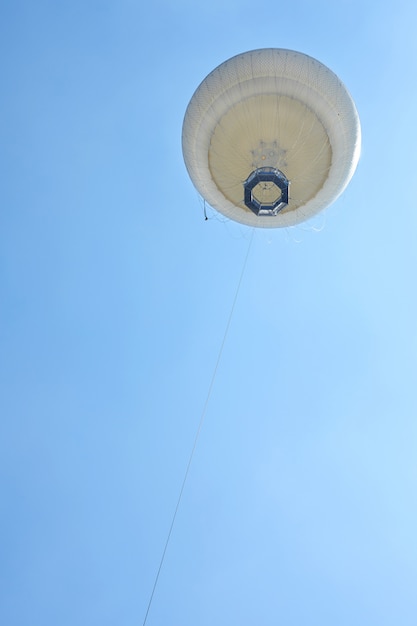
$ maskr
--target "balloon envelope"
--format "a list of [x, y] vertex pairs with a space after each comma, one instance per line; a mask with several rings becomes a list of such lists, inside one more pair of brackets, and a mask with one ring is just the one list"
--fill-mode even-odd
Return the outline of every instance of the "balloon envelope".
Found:
[[184, 160], [191, 179], [199, 193], [211, 206], [230, 219], [252, 226], [269, 228], [288, 226], [304, 221], [328, 206], [343, 192], [354, 172], [359, 158], [361, 138], [360, 123], [354, 102], [342, 83], [334, 73], [318, 61], [302, 53], [281, 49], [261, 49], [240, 54], [221, 64], [206, 77], [192, 96], [184, 118], [182, 140]]

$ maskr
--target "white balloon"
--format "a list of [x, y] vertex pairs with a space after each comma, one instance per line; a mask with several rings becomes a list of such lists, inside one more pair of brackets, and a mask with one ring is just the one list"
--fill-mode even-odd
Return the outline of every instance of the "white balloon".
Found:
[[240, 54], [221, 64], [205, 78], [195, 92], [188, 106], [183, 123], [182, 141], [184, 160], [193, 184], [208, 204], [230, 219], [251, 226], [272, 228], [294, 225], [311, 217], [335, 201], [347, 186], [356, 168], [360, 156], [361, 133], [358, 114], [353, 100], [337, 76], [320, 62], [302, 53], [283, 49], [261, 49]]

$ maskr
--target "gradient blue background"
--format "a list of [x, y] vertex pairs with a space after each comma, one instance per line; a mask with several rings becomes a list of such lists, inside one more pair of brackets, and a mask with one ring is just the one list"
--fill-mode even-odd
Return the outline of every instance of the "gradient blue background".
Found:
[[284, 3], [214, 0], [205, 3], [126, 0], [54, 2], [14, 1], [0, 4], [0, 481], [0, 622], [6, 626], [130, 626], [142, 624], [159, 561], [210, 382], [250, 238], [250, 229], [220, 219], [212, 210], [204, 222], [202, 204], [187, 175], [181, 155], [181, 127], [185, 108], [199, 82], [219, 63], [240, 52], [261, 47], [286, 47], [314, 56], [340, 76], [357, 104], [363, 128], [363, 151], [357, 173], [341, 199], [313, 221], [292, 229], [255, 232], [246, 270], [200, 438], [149, 616], [147, 626], [253, 626], [414, 626], [417, 622], [417, 433], [416, 172], [417, 10], [414, 2], [299, 0]]

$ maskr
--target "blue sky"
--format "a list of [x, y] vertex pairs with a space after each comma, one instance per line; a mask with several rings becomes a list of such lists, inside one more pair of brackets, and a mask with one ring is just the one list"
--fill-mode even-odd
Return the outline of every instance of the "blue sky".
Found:
[[416, 169], [416, 8], [414, 2], [300, 1], [289, 3], [158, 1], [22, 2], [1, 2], [0, 195], [0, 622], [9, 626], [130, 625], [142, 623], [250, 240], [250, 229], [218, 218], [213, 211], [204, 222], [202, 204], [187, 175], [181, 155], [181, 129], [184, 111], [197, 85], [216, 65], [239, 52], [262, 47], [288, 47], [318, 58], [342, 78], [357, 104], [363, 131], [363, 148], [358, 170], [342, 198], [314, 221], [286, 230], [255, 232], [244, 277], [191, 469], [147, 622], [148, 626], [264, 625], [414, 626], [417, 618], [417, 427], [416, 423], [417, 309], [415, 285], [417, 202], [413, 187]]

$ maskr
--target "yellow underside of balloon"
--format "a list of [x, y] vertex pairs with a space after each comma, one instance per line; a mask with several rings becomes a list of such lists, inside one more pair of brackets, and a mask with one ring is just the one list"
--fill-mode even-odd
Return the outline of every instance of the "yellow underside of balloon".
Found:
[[[312, 217], [335, 201], [346, 187], [356, 168], [360, 153], [361, 134], [359, 118], [353, 100], [337, 76], [317, 60], [296, 51], [270, 48], [250, 51], [231, 58], [214, 69], [201, 83], [191, 98], [184, 118], [182, 140], [184, 160], [191, 179], [201, 196], [215, 209], [228, 218], [249, 226], [272, 228], [292, 226]], [[284, 178], [260, 178], [252, 188], [250, 174], [261, 167], [264, 172], [275, 169], [280, 170]], [[275, 184], [275, 180], [289, 180], [289, 188]]]
[[[290, 185], [288, 206], [283, 209], [281, 213], [288, 213], [306, 204], [311, 199], [315, 197], [327, 179], [332, 160], [332, 151], [328, 136], [318, 117], [306, 106], [296, 99], [276, 94], [263, 94], [248, 98], [231, 107], [218, 122], [214, 129], [210, 144], [208, 158], [211, 175], [219, 191], [232, 203], [249, 212], [244, 203], [244, 182], [255, 169], [266, 166], [277, 168], [289, 179]], [[269, 187], [265, 185], [263, 201], [268, 202]]]

